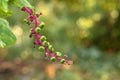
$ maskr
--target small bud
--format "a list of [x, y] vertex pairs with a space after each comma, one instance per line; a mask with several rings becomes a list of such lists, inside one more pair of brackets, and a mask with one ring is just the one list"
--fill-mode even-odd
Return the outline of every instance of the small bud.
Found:
[[49, 41], [48, 43], [47, 41], [48, 47], [50, 45]]
[[42, 15], [41, 11], [39, 14]]
[[38, 33], [40, 33], [41, 29], [38, 27], [34, 30]]
[[64, 58], [68, 58], [68, 55], [64, 55]]
[[54, 50], [55, 49], [51, 46], [53, 45], [49, 45], [48, 47], [49, 51], [53, 52]]
[[37, 17], [41, 16], [39, 15], [41, 14], [36, 14]]
[[43, 43], [43, 46], [47, 46], [48, 44], [48, 42], [47, 41], [43, 41], [42, 45]]
[[41, 13], [35, 15], [38, 17], [42, 15], [42, 13]]
[[42, 21], [41, 24], [40, 23], [39, 28], [41, 28], [42, 29], [45, 25], [44, 21], [43, 23]]
[[46, 51], [44, 50], [46, 49], [42, 46], [41, 45], [38, 49], [42, 52]]
[[60, 57], [61, 55], [62, 57], [62, 53], [60, 52], [56, 52], [56, 55]]
[[22, 7], [21, 10], [24, 11], [26, 10], [26, 7]]
[[73, 60], [72, 62], [71, 60], [67, 62], [68, 65], [72, 65], [73, 64]]
[[64, 64], [65, 60], [66, 59], [61, 59], [60, 62], [62, 64]]
[[46, 40], [47, 38], [45, 36], [41, 36], [40, 39], [42, 42]]
[[26, 19], [22, 20], [25, 22], [23, 23], [28, 23], [28, 20]]
[[55, 57], [51, 57], [50, 60], [54, 62], [56, 61], [56, 58]]

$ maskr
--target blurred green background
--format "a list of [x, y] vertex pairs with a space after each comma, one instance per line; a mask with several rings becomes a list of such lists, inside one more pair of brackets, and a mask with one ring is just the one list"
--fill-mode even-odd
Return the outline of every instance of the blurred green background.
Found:
[[23, 24], [23, 19], [27, 17], [27, 14], [21, 11], [20, 10], [20, 9], [15, 7], [11, 5], [9, 8], [14, 11], [13, 16], [6, 18], [9, 22], [13, 32], [16, 36], [17, 37], [17, 41], [15, 45], [2, 49], [0, 49], [0, 80], [120, 80], [120, 0], [27, 0], [33, 5], [34, 5], [37, 12], [41, 12], [44, 14], [40, 17], [40, 21], [44, 21], [46, 25], [42, 32], [42, 34], [46, 35], [48, 39], [55, 48], [56, 50], [60, 51], [64, 54], [68, 55], [70, 59], [74, 61], [74, 65], [67, 65], [55, 64], [51, 62], [44, 59], [44, 54], [40, 53], [34, 46], [32, 42], [35, 39], [31, 39], [27, 36], [29, 36], [29, 32], [31, 25], [30, 27], [24, 23]]

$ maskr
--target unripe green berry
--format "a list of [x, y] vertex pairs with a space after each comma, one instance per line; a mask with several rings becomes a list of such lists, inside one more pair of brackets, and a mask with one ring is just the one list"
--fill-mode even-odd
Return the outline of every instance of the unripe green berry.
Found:
[[41, 29], [38, 27], [34, 30], [38, 33], [40, 33]]
[[49, 45], [48, 47], [49, 51], [53, 52], [54, 50], [55, 49], [51, 46], [53, 45]]
[[40, 47], [38, 49], [42, 52], [46, 51], [44, 50], [46, 49], [42, 46], [38, 46]]
[[62, 64], [64, 64], [65, 60], [66, 59], [61, 59], [60, 62]]
[[42, 21], [41, 24], [40, 23], [39, 28], [41, 28], [42, 29], [45, 25], [44, 21], [43, 23]]
[[61, 55], [62, 57], [62, 53], [60, 52], [56, 52], [56, 55], [60, 57]]
[[46, 40], [47, 38], [45, 36], [41, 36], [40, 39], [42, 42]]
[[49, 45], [48, 44], [48, 42], [47, 41], [43, 41], [42, 45], [45, 46]]
[[50, 60], [54, 62], [56, 61], [56, 58], [55, 57], [51, 57]]

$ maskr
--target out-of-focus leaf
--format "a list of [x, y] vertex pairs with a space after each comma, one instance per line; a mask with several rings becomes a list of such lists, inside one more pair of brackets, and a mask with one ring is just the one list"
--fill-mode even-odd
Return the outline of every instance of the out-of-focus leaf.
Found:
[[4, 11], [4, 12], [8, 12], [8, 3], [7, 5], [8, 0], [0, 0], [0, 9]]
[[11, 11], [5, 12], [3, 10], [2, 11], [0, 7], [0, 17], [4, 17], [4, 18], [12, 15], [12, 12]]
[[12, 14], [11, 11], [8, 10], [8, 0], [0, 0], [0, 17], [7, 17], [11, 15]]
[[12, 4], [11, 5], [15, 3], [16, 0], [8, 0], [8, 4]]
[[21, 7], [25, 6], [31, 8], [32, 8], [31, 4], [26, 0], [15, 0], [15, 5], [16, 5], [21, 8]]
[[9, 26], [8, 22], [4, 19], [0, 18], [0, 48], [3, 48], [7, 46], [15, 43], [16, 39], [15, 35], [12, 33], [9, 27]]

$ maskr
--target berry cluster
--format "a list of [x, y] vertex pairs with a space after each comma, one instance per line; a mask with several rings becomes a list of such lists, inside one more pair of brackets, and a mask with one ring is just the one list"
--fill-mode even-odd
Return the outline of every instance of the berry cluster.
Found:
[[42, 15], [42, 13], [36, 14], [34, 12], [31, 8], [24, 7], [23, 6], [21, 10], [28, 13], [29, 14], [28, 18], [24, 20], [28, 25], [33, 24], [34, 24], [34, 27], [31, 29], [29, 37], [30, 37], [30, 38], [34, 36], [35, 37], [35, 41], [34, 42], [33, 41], [34, 45], [39, 45], [38, 50], [42, 52], [45, 52], [46, 57], [45, 58], [52, 61], [53, 62], [59, 62], [63, 64], [65, 63], [66, 64], [73, 64], [71, 62], [73, 61], [69, 61], [67, 58], [67, 55], [64, 55], [64, 58], [62, 58], [62, 53], [60, 52], [56, 52], [53, 47], [47, 40], [47, 39], [44, 35], [40, 35], [41, 31], [43, 28], [45, 24], [43, 23], [45, 22], [41, 22], [37, 19]]

